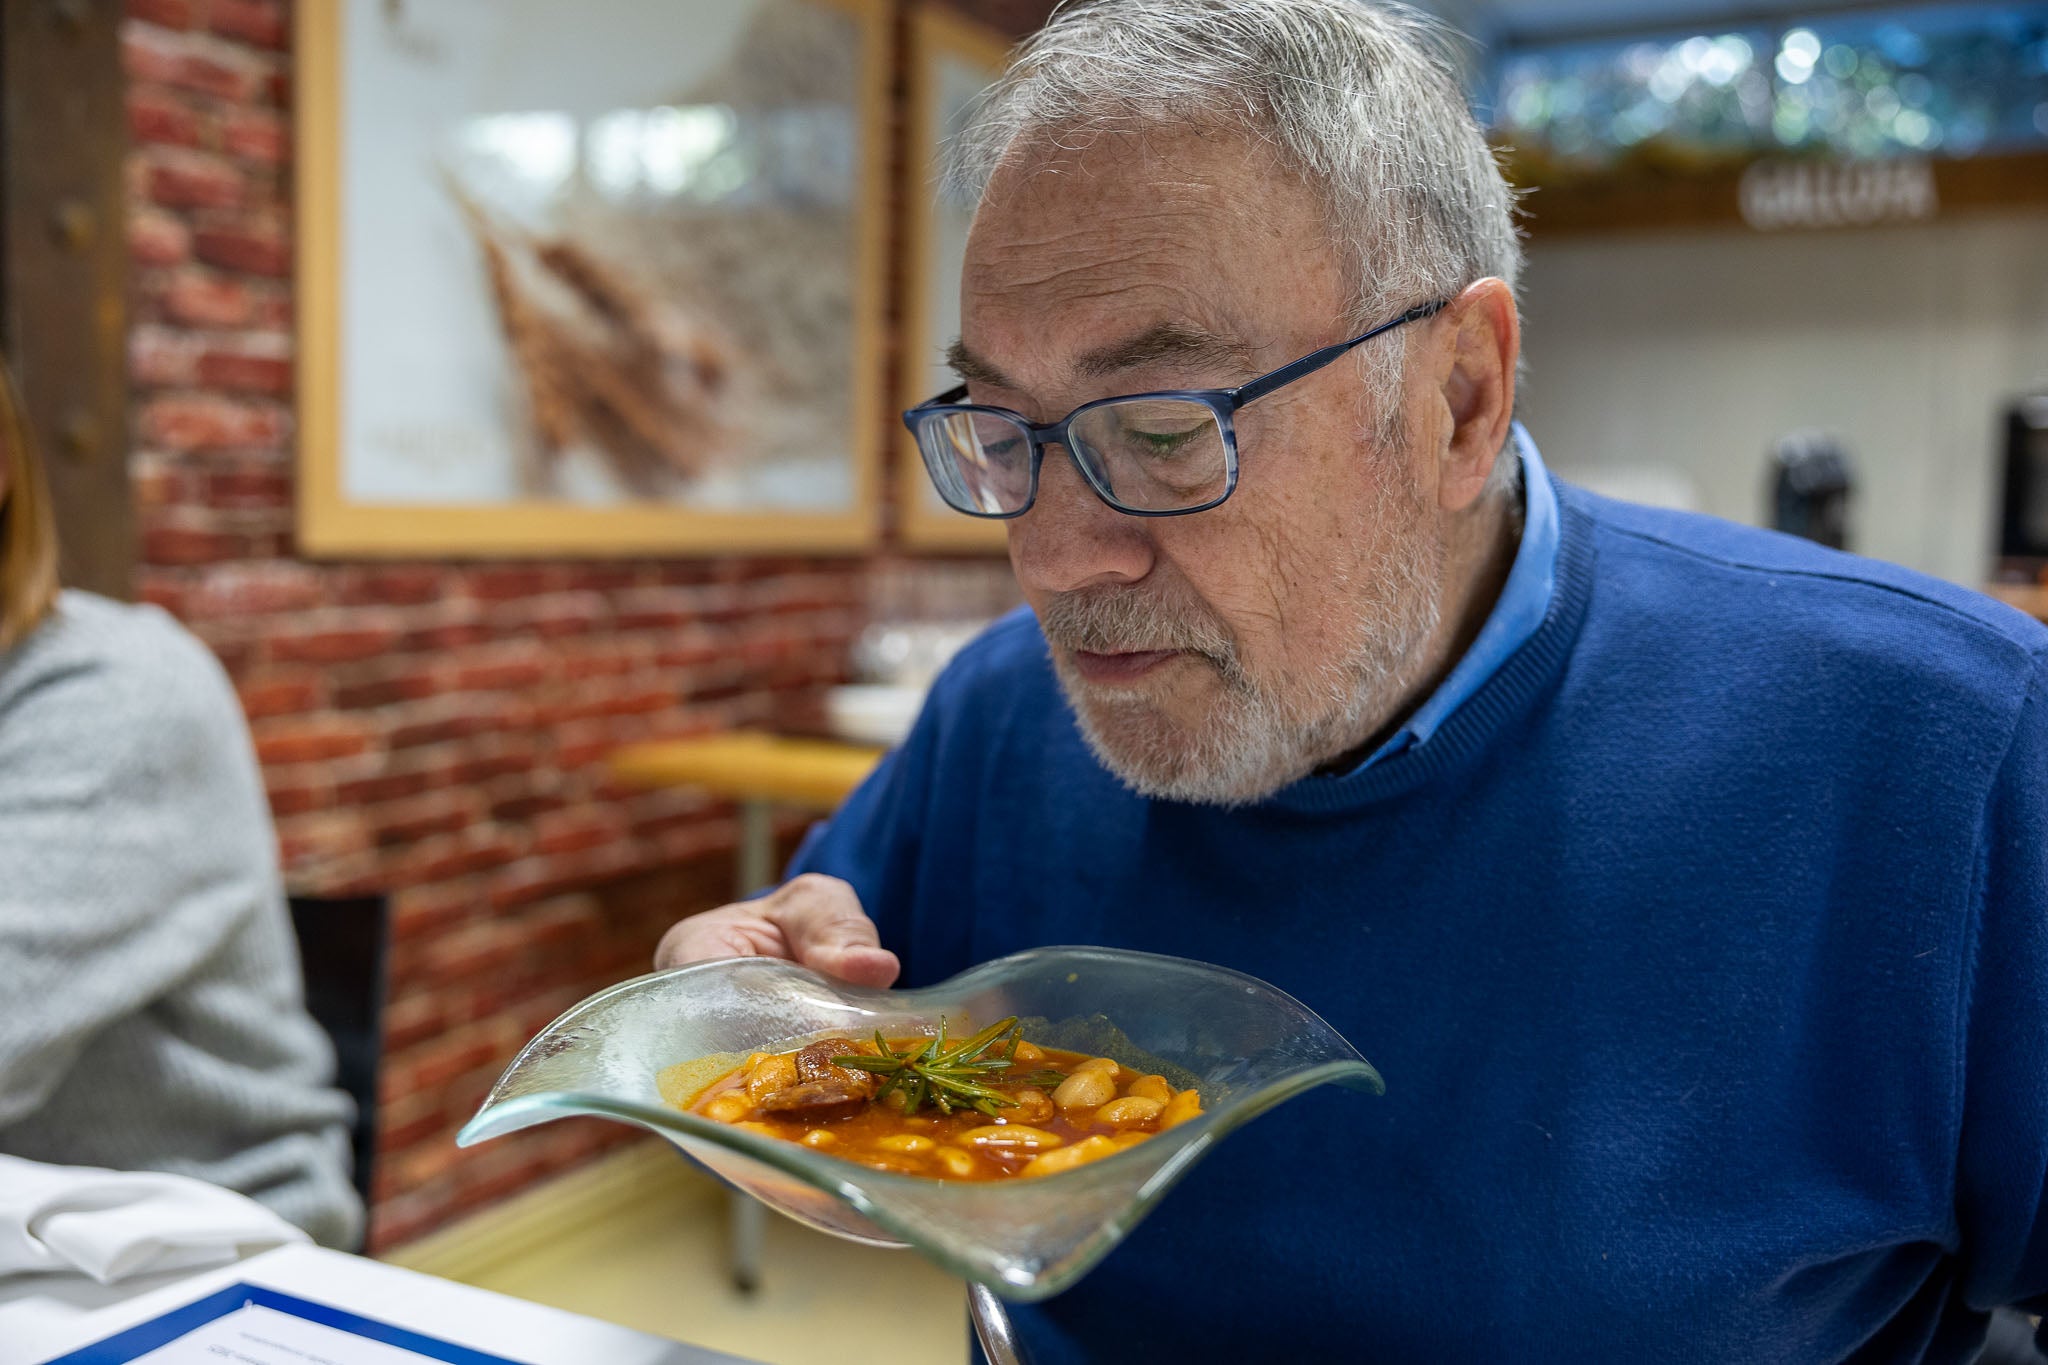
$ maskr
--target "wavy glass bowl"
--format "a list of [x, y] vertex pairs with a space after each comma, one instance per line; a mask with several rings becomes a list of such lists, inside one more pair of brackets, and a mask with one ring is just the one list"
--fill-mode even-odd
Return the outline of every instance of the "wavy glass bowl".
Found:
[[[1099, 948], [1049, 948], [1002, 958], [925, 989], [887, 992], [849, 986], [780, 960], [748, 958], [699, 963], [621, 983], [573, 1007], [524, 1047], [456, 1140], [465, 1146], [553, 1119], [586, 1114], [636, 1124], [662, 1134], [719, 1176], [800, 1222], [855, 1241], [916, 1248], [952, 1272], [1020, 1302], [1046, 1298], [1072, 1283], [1113, 1247], [1210, 1147], [1252, 1117], [1297, 1094], [1328, 1082], [1378, 1094], [1381, 1078], [1356, 1050], [1303, 1004], [1253, 977], [1189, 960]], [[1030, 1041], [1111, 1058], [1201, 1092], [1204, 1115], [1091, 1164], [1050, 1176], [982, 1183], [949, 1182], [871, 1170], [801, 1146], [687, 1114], [675, 1106], [758, 1050], [778, 1050], [820, 1037], [929, 1034], [943, 1015], [952, 1037], [1015, 1013]]]

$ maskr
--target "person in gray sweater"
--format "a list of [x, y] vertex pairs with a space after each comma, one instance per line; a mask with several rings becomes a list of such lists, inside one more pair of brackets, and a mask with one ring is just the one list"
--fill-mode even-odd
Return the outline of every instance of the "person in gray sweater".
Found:
[[0, 1153], [48, 1163], [170, 1172], [197, 1177], [256, 1198], [327, 1246], [355, 1246], [364, 1215], [348, 1178], [348, 1098], [330, 1086], [334, 1059], [326, 1037], [305, 1010], [266, 801], [245, 721], [223, 670], [206, 648], [161, 611], [56, 588], [54, 542], [46, 490], [0, 376]]

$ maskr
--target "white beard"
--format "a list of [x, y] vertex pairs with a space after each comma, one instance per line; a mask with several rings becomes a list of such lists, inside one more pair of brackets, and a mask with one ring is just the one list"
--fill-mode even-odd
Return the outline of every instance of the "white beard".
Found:
[[[1359, 745], [1393, 714], [1423, 671], [1425, 646], [1438, 629], [1446, 548], [1436, 524], [1419, 505], [1381, 506], [1374, 520], [1385, 538], [1366, 583], [1340, 582], [1334, 587], [1351, 616], [1344, 648], [1305, 675], [1297, 670], [1269, 680], [1249, 675], [1228, 631], [1192, 592], [1164, 602], [1147, 590], [1086, 590], [1050, 598], [1039, 613], [1059, 680], [1092, 754], [1129, 789], [1144, 797], [1229, 807], [1256, 803]], [[1095, 652], [1177, 649], [1189, 652], [1215, 669], [1223, 685], [1219, 699], [1192, 726], [1173, 719], [1146, 688], [1089, 683], [1080, 676], [1069, 655], [1073, 649]], [[1381, 503], [1412, 504], [1415, 500], [1392, 496]]]

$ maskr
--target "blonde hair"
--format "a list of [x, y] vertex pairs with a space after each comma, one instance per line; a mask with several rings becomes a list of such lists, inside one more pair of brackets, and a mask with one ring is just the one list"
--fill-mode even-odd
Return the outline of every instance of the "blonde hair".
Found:
[[28, 426], [13, 379], [4, 362], [0, 362], [0, 485], [0, 580], [0, 650], [10, 649], [28, 635], [52, 609], [58, 593], [58, 552], [54, 512], [47, 483], [32, 445]]

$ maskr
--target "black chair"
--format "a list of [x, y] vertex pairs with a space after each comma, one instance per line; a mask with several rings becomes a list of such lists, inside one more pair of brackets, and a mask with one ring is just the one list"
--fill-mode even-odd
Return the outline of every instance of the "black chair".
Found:
[[385, 896], [349, 898], [291, 897], [289, 906], [299, 945], [308, 1011], [331, 1038], [337, 1058], [337, 1085], [353, 1098], [357, 1112], [351, 1133], [354, 1184], [367, 1209], [370, 1202], [375, 1151], [378, 1073], [381, 1057], [390, 910]]

